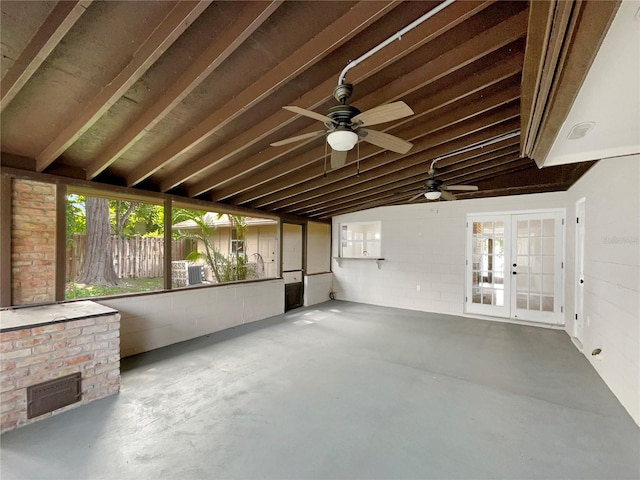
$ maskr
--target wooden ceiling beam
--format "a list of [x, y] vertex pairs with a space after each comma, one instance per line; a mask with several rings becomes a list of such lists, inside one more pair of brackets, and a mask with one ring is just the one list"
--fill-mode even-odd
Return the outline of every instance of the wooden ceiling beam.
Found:
[[[424, 151], [433, 147], [433, 134], [439, 131], [443, 131], [444, 135], [448, 134], [445, 129], [464, 122], [476, 117], [482, 118], [483, 114], [494, 111], [488, 115], [494, 121], [499, 120], [501, 115], [512, 117], [519, 113], [519, 106], [514, 104], [507, 108], [501, 109], [499, 107], [518, 99], [519, 93], [518, 86], [512, 86], [503, 91], [462, 107], [453, 109], [441, 116], [434, 112], [432, 123], [428, 122], [412, 126], [410, 130], [417, 132], [422, 136], [414, 145], [410, 154], [406, 155], [388, 152], [377, 147], [360, 147], [360, 161], [363, 169], [379, 168], [385, 165], [392, 169], [394, 164], [405, 159], [411, 163], [419, 158], [421, 162], [425, 157]], [[314, 181], [296, 182], [301, 196], [308, 196], [314, 187], [323, 187], [327, 185], [327, 180], [336, 177], [343, 178], [348, 170], [343, 168], [335, 172], [344, 171], [340, 174], [320, 177]], [[288, 198], [272, 204], [270, 208], [281, 208], [294, 203], [298, 197], [290, 194], [294, 191], [289, 187], [288, 192]], [[262, 206], [267, 205], [264, 197], [254, 204]], [[277, 192], [274, 196], [282, 198], [282, 194]], [[451, 137], [445, 137], [447, 142]], [[410, 136], [413, 141], [417, 139]]]
[[[299, 191], [304, 191], [318, 184], [323, 185], [325, 178], [322, 157], [313, 159], [318, 163], [311, 165], [305, 165], [305, 169], [300, 169], [264, 184], [240, 194], [231, 200], [238, 203], [245, 203], [252, 200], [261, 206], [266, 205], [282, 198], [281, 190], [287, 189], [293, 194], [292, 186], [298, 185]], [[414, 109], [419, 112], [423, 109], [427, 112], [433, 112], [450, 104], [454, 101], [465, 98], [461, 92], [467, 90], [472, 94], [478, 94], [483, 88], [487, 88], [504, 79], [506, 75], [517, 73], [511, 69], [518, 69], [517, 63], [506, 62], [506, 64], [500, 64], [485, 70], [465, 81], [441, 92], [433, 97], [427, 98]], [[413, 128], [409, 128], [395, 133], [411, 139], [416, 135], [427, 135], [429, 131], [420, 126]], [[361, 159], [364, 159], [368, 152], [381, 153], [380, 149], [366, 145], [360, 151]], [[384, 161], [391, 161], [402, 157], [402, 155], [387, 152], [388, 158]], [[418, 151], [424, 146], [421, 142], [417, 142], [412, 149], [413, 154]], [[349, 157], [347, 161], [347, 165], [353, 164], [353, 158]], [[333, 177], [335, 171], [328, 173]], [[255, 179], [255, 174], [249, 178]]]
[[[160, 151], [147, 158], [126, 177], [127, 185], [133, 186], [145, 179], [183, 153], [195, 147], [211, 135], [215, 133], [252, 107], [256, 105], [289, 81], [315, 64], [350, 38], [354, 36], [399, 4], [395, 1], [373, 2], [362, 1], [355, 4], [351, 9], [272, 69], [208, 116], [201, 122]], [[170, 190], [165, 185], [164, 190]]]
[[[418, 118], [474, 95], [511, 77], [518, 75], [522, 64], [522, 57], [518, 52], [506, 62], [496, 64], [460, 83], [455, 83], [451, 86], [423, 99], [412, 106], [415, 115], [396, 122], [391, 126], [379, 130], [385, 132], [393, 130], [395, 135], [408, 136], [403, 138], [413, 139], [411, 130], [398, 130], [402, 125], [415, 123]], [[306, 180], [323, 175], [324, 144], [311, 151], [279, 165], [266, 165], [266, 169], [256, 173], [240, 184], [255, 188], [254, 193], [261, 192], [267, 195], [278, 190], [279, 185], [290, 186], [290, 171], [305, 167]], [[251, 171], [251, 164], [256, 158], [274, 155], [273, 150], [268, 150], [230, 167], [228, 172], [215, 178], [218, 186], [223, 184], [228, 178], [237, 177]], [[189, 190], [189, 195], [194, 196], [207, 190], [213, 183], [211, 178], [207, 178]], [[231, 191], [224, 187], [218, 192], [213, 192], [211, 197], [222, 200], [242, 191]], [[372, 100], [376, 104], [380, 102], [379, 92], [375, 92], [362, 100]], [[415, 76], [421, 81], [430, 83], [434, 78], [421, 73]], [[282, 157], [299, 148], [299, 144], [279, 154], [275, 159]], [[403, 96], [403, 86], [395, 96], [384, 101], [397, 100]], [[238, 188], [238, 183], [230, 183], [231, 188]], [[354, 162], [348, 157], [346, 166]], [[386, 86], [385, 91], [393, 90], [392, 86]], [[268, 184], [259, 187], [266, 180], [270, 180]], [[281, 177], [275, 184], [272, 179]], [[370, 149], [380, 149], [366, 145]], [[368, 154], [361, 150], [361, 155]], [[412, 72], [406, 76], [413, 76]], [[520, 81], [514, 78], [515, 83]]]
[[267, 2], [250, 2], [240, 13], [229, 28], [225, 29], [209, 46], [176, 80], [159, 98], [134, 121], [127, 126], [91, 163], [87, 169], [86, 174], [87, 179], [94, 178], [108, 167], [158, 123], [233, 53], [262, 25], [281, 4], [282, 0]]
[[[396, 202], [397, 200], [403, 198], [397, 196], [392, 199], [392, 194], [387, 196], [382, 196], [375, 200], [364, 203], [354, 204], [340, 209], [336, 209], [327, 214], [319, 214], [311, 215], [308, 217], [314, 220], [321, 219], [327, 219], [337, 215], [343, 214], [384, 206], [390, 205]], [[409, 198], [409, 194], [405, 197]]]
[[[382, 94], [392, 88], [399, 90], [396, 96], [401, 97], [480, 59], [519, 39], [526, 34], [526, 10], [491, 28], [462, 44], [458, 47], [426, 63], [419, 68], [386, 86]], [[277, 166], [271, 165], [250, 176], [244, 176], [240, 181], [211, 194], [211, 198], [220, 201], [266, 182], [271, 183], [273, 179], [299, 168], [304, 167], [324, 157], [324, 146], [317, 148]], [[267, 151], [255, 156], [256, 165], [264, 166], [304, 145], [300, 144], [282, 153]], [[201, 190], [206, 185], [202, 181], [198, 186], [197, 190]], [[211, 184], [218, 182], [217, 178], [211, 178]]]
[[[443, 145], [438, 145], [426, 152], [407, 157], [392, 163], [361, 171], [357, 177], [353, 171], [343, 176], [341, 180], [328, 183], [324, 187], [317, 188], [307, 193], [300, 194], [295, 198], [298, 202], [319, 197], [323, 195], [336, 195], [340, 196], [362, 191], [368, 185], [372, 187], [399, 180], [412, 176], [423, 174], [428, 172], [431, 164], [430, 159], [458, 150], [466, 146], [500, 136], [517, 128], [516, 123], [518, 119], [517, 114], [507, 121], [499, 121], [488, 127], [480, 127], [480, 131], [474, 130], [455, 140], [450, 140]], [[295, 209], [294, 203], [288, 208], [283, 208], [283, 212]], [[274, 211], [274, 207], [269, 208]]]
[[[310, 201], [307, 206], [300, 204], [296, 205], [296, 208], [289, 208], [282, 210], [288, 213], [304, 214], [304, 215], [320, 210], [326, 210], [325, 205], [339, 197], [340, 199], [351, 196], [366, 196], [373, 187], [388, 188], [389, 184], [395, 183], [403, 180], [408, 181], [417, 177], [419, 182], [429, 177], [429, 168], [421, 165], [419, 169], [412, 170], [410, 178], [399, 176], [383, 176], [362, 184], [358, 184], [355, 188], [349, 187], [350, 195], [345, 195], [345, 190], [336, 191], [325, 194], [321, 197], [317, 197]], [[490, 160], [484, 163], [481, 169], [487, 169], [517, 160], [520, 158], [518, 154], [512, 154]], [[436, 178], [448, 184], [452, 184], [446, 177], [436, 174]], [[457, 184], [461, 182], [454, 182]]]
[[130, 62], [94, 98], [58, 135], [36, 158], [36, 169], [41, 172], [100, 119], [103, 114], [125, 93], [177, 39], [210, 4], [206, 1], [182, 1], [177, 3], [159, 25], [153, 27], [147, 38], [134, 54]]
[[[445, 174], [465, 169], [479, 165], [494, 158], [512, 154], [519, 153], [519, 142], [516, 138], [515, 142], [500, 148], [495, 149], [491, 151], [487, 148], [478, 148], [477, 151], [481, 154], [465, 159], [461, 159], [453, 157], [445, 159], [438, 163], [435, 167], [436, 175]], [[495, 144], [497, 145], [504, 142], [513, 142], [514, 139], [509, 139]]]
[[[510, 120], [504, 121], [502, 113], [487, 117], [479, 118], [455, 127], [445, 132], [439, 132], [428, 138], [424, 139], [424, 147], [420, 153], [415, 154], [410, 158], [388, 153], [386, 157], [382, 156], [369, 160], [362, 164], [362, 171], [372, 170], [383, 175], [393, 168], [393, 163], [400, 169], [412, 168], [417, 162], [426, 161], [430, 163], [431, 159], [451, 153], [473, 144], [486, 141], [513, 130], [515, 125], [512, 120], [518, 116], [514, 112]], [[298, 185], [289, 189], [283, 190], [279, 195], [279, 199], [274, 199], [271, 203], [291, 198], [301, 201], [326, 193], [325, 189], [331, 184], [349, 179], [353, 180], [353, 170], [341, 169], [334, 171], [328, 172], [325, 178], [310, 182], [308, 190]], [[254, 202], [249, 205], [252, 205], [260, 202]]]
[[0, 83], [0, 113], [11, 102], [76, 22], [91, 4], [91, 0], [84, 0], [80, 1], [59, 1], [48, 16], [30, 41], [13, 64], [8, 70]]
[[[279, 110], [262, 122], [245, 131], [219, 147], [192, 161], [185, 167], [175, 172], [161, 185], [161, 189], [171, 188], [207, 170], [209, 177], [204, 181], [189, 189], [189, 196], [196, 196], [218, 186], [210, 182], [213, 177], [219, 184], [243, 174], [255, 167], [255, 161], [248, 162], [249, 159], [232, 162], [232, 157], [272, 135], [301, 117], [284, 110]], [[415, 29], [403, 36], [402, 42], [394, 42], [385, 49], [385, 55], [376, 55], [357, 65], [350, 73], [349, 83], [356, 85], [406, 56], [413, 51], [426, 44], [493, 3], [492, 1], [464, 2], [455, 3]], [[333, 98], [331, 94], [336, 82], [336, 76], [333, 75], [291, 103], [309, 110], [314, 110]], [[309, 127], [310, 131], [318, 127]]]
[[[478, 149], [480, 153], [473, 151], [467, 152], [447, 158], [447, 160], [456, 160], [448, 168], [462, 169], [494, 159], [507, 156], [517, 155], [519, 150], [519, 142], [509, 145], [505, 143], [512, 141], [511, 139], [498, 142], [482, 149]], [[424, 187], [423, 183], [429, 178], [431, 174], [427, 173], [392, 182], [372, 189], [367, 192], [367, 195], [383, 193], [383, 189], [395, 190], [400, 187], [407, 189], [414, 188], [416, 189]], [[332, 203], [338, 204], [351, 201], [350, 197], [342, 197], [338, 199], [334, 198]], [[492, 146], [496, 148], [491, 150]]]
[[[530, 159], [526, 158], [517, 160], [506, 161], [500, 166], [496, 167], [490, 171], [488, 170], [484, 177], [491, 179], [499, 174], [502, 178], [509, 179], [513, 174], [517, 174], [524, 180], [517, 180], [525, 182], [524, 186], [515, 188], [510, 186], [503, 187], [494, 191], [493, 195], [483, 195], [484, 190], [480, 190], [475, 192], [463, 192], [455, 194], [457, 199], [472, 198], [479, 198], [485, 196], [492, 196], [514, 194], [517, 188], [517, 194], [536, 193], [538, 188], [545, 188], [544, 185], [547, 185], [547, 189], [541, 191], [552, 191], [558, 189], [558, 182], [544, 178], [542, 185], [531, 185], [526, 182], [531, 174], [531, 168], [536, 164]], [[360, 210], [364, 208], [372, 208], [407, 203], [402, 201], [403, 198], [408, 200], [416, 194], [409, 191], [406, 195], [381, 195], [378, 199], [368, 202], [355, 202], [344, 208], [336, 208], [304, 215], [308, 217], [325, 219], [334, 216]], [[507, 193], [510, 189], [512, 193]]]
[[446, 175], [441, 176], [440, 179], [447, 184], [468, 184], [481, 181], [492, 178], [496, 175], [520, 166], [530, 166], [532, 160], [526, 157], [517, 156], [509, 156], [487, 162], [481, 166], [476, 168], [471, 172], [463, 172], [459, 171]]
[[566, 190], [575, 180], [574, 176], [576, 171], [580, 171], [579, 176], [594, 164], [591, 162], [587, 162], [575, 164], [570, 164], [538, 168], [534, 160], [526, 158], [530, 162], [524, 164], [523, 168], [510, 168], [490, 176], [485, 175], [481, 178], [476, 179], [478, 186], [484, 190], [507, 188], [514, 186], [524, 187], [527, 186], [533, 187], [544, 184], [549, 185], [554, 184], [556, 190]]
[[[316, 198], [312, 201], [317, 203], [314, 205], [306, 205], [302, 203], [298, 205], [298, 208], [286, 211], [297, 211], [302, 212], [306, 215], [326, 210], [331, 207], [339, 206], [341, 204], [349, 204], [360, 199], [366, 199], [371, 196], [378, 195], [391, 191], [392, 193], [399, 188], [406, 190], [413, 189], [417, 191], [421, 188], [424, 189], [424, 183], [430, 176], [428, 171], [423, 173], [399, 180], [382, 183], [377, 187], [370, 183], [364, 185], [364, 190], [349, 195], [336, 197], [335, 192], [325, 196]], [[520, 158], [518, 150], [506, 154], [496, 153], [491, 161], [494, 165], [501, 164], [498, 162], [508, 162], [516, 160]], [[484, 160], [485, 165], [491, 163]], [[441, 178], [437, 173], [436, 178]]]

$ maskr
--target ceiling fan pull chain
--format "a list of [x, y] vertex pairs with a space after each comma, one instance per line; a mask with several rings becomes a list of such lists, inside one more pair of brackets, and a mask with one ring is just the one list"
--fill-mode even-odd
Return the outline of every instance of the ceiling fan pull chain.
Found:
[[326, 141], [324, 142], [325, 146], [324, 165], [324, 169], [323, 178], [325, 178], [326, 180], [327, 174], [327, 160], [328, 152], [327, 143]]
[[357, 176], [358, 178], [360, 174], [359, 165], [360, 159], [360, 155], [359, 148], [360, 142], [358, 141], [356, 145], [357, 147]]

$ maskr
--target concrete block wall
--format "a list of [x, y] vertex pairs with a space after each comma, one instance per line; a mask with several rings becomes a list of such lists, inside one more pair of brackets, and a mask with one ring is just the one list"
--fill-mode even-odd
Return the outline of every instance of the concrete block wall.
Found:
[[378, 264], [373, 260], [332, 260], [332, 269], [334, 276], [333, 287], [338, 299], [408, 309], [458, 315], [464, 313], [465, 233], [465, 222], [467, 213], [509, 211], [565, 207], [566, 192], [552, 193], [448, 202], [444, 201], [411, 205], [378, 208], [356, 213], [338, 216], [333, 219], [333, 248], [332, 257], [338, 257], [339, 236], [339, 223], [351, 222], [382, 221], [381, 244], [381, 256], [386, 259]]
[[333, 274], [329, 272], [321, 274], [309, 275], [304, 276], [304, 297], [303, 306], [309, 306], [328, 301], [329, 300], [333, 282]]
[[148, 351], [239, 325], [267, 318], [284, 312], [284, 282], [281, 278], [247, 283], [233, 284], [177, 290], [156, 294], [100, 300], [101, 304], [119, 311], [122, 317], [121, 324], [122, 333], [121, 354], [125, 357]]
[[[575, 242], [575, 203], [585, 197], [584, 301], [582, 350], [584, 354], [637, 423], [640, 424], [640, 182], [640, 155], [602, 160], [585, 174], [568, 192], [567, 209], [573, 219], [568, 225], [567, 246], [571, 253], [567, 257], [568, 270], [566, 281], [569, 311], [567, 318], [567, 332], [574, 335], [574, 289], [576, 284], [574, 252]], [[590, 355], [595, 348], [600, 348], [602, 353], [596, 356]]]
[[12, 305], [19, 305], [55, 301], [55, 237], [56, 233], [55, 184], [37, 182], [29, 180], [12, 179], [12, 216], [11, 249], [12, 273]]
[[[464, 267], [465, 217], [468, 213], [513, 211], [535, 209], [564, 208], [568, 219], [575, 219], [575, 202], [583, 196], [586, 200], [586, 216], [584, 334], [582, 351], [636, 422], [640, 424], [640, 195], [640, 156], [603, 160], [590, 170], [567, 192], [561, 192], [380, 208], [333, 218], [333, 257], [338, 255], [336, 233], [340, 222], [382, 220], [382, 256], [386, 258], [379, 269], [374, 261], [342, 261], [342, 267], [333, 259], [334, 287], [338, 299], [441, 313], [460, 314], [464, 312]], [[565, 329], [569, 335], [574, 336], [575, 227], [573, 222], [567, 221], [565, 244]], [[594, 348], [602, 348], [602, 354], [595, 356], [590, 355]]]
[[[0, 431], [5, 432], [118, 392], [120, 388], [120, 316], [116, 314], [82, 319], [8, 331], [0, 333], [0, 403], [1, 407], [0, 422]], [[27, 387], [77, 372], [81, 372], [81, 401], [32, 419], [27, 419]]]

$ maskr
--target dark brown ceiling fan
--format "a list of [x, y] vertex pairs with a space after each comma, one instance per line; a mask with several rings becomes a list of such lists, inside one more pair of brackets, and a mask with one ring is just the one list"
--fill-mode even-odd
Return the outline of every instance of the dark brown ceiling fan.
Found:
[[324, 135], [332, 150], [331, 155], [331, 168], [339, 168], [345, 164], [348, 151], [352, 149], [360, 139], [382, 148], [403, 154], [407, 153], [411, 148], [413, 144], [395, 136], [379, 131], [362, 128], [392, 121], [415, 114], [405, 102], [398, 101], [378, 106], [364, 112], [346, 103], [353, 90], [352, 84], [339, 84], [334, 91], [334, 96], [341, 104], [329, 109], [327, 116], [296, 106], [284, 106], [283, 108], [289, 111], [324, 122], [327, 129], [300, 135], [272, 143], [271, 146], [280, 146], [307, 139]]
[[442, 199], [450, 201], [457, 199], [450, 191], [477, 191], [479, 187], [471, 185], [446, 185], [441, 181], [435, 178], [435, 171], [432, 167], [428, 172], [431, 178], [427, 179], [425, 185], [419, 193], [409, 199], [409, 203], [423, 196], [429, 201]]

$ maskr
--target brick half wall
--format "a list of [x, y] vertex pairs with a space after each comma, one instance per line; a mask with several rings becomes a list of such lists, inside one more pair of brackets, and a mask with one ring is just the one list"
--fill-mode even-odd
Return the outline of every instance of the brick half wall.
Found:
[[[0, 401], [1, 409], [0, 432], [5, 432], [81, 405], [120, 392], [120, 313], [113, 314], [67, 321], [28, 328], [17, 329], [0, 333]], [[73, 404], [31, 419], [27, 419], [27, 387], [71, 374], [81, 372], [81, 400]]]

